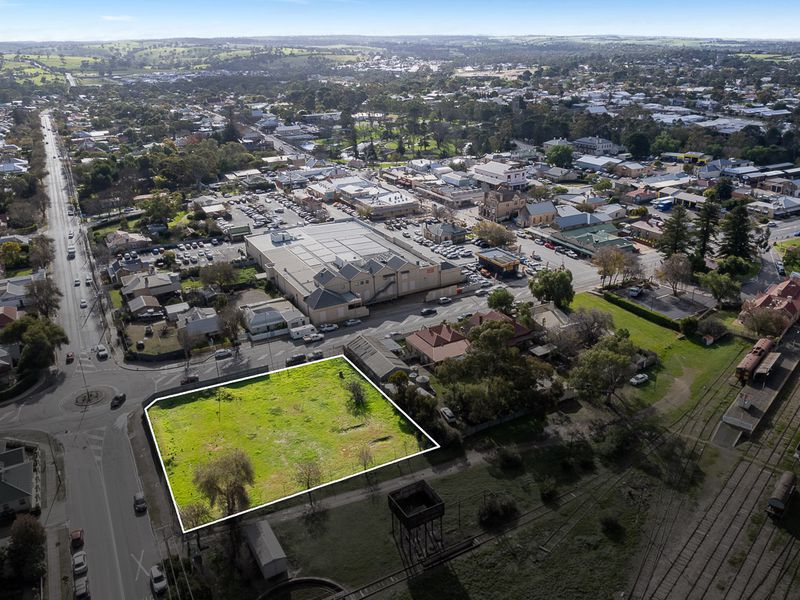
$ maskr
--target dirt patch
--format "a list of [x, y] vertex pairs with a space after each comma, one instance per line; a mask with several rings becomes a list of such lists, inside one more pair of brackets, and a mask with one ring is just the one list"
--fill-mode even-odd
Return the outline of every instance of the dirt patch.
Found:
[[661, 399], [654, 403], [651, 408], [657, 412], [663, 414], [668, 413], [678, 408], [691, 398], [691, 385], [695, 378], [702, 370], [696, 369], [684, 368], [682, 375], [678, 378], [674, 379], [672, 383]]

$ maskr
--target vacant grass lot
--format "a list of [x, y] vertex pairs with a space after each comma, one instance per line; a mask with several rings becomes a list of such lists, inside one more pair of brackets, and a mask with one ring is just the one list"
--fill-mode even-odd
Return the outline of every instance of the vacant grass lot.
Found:
[[690, 391], [690, 396], [684, 400], [696, 400], [723, 370], [732, 371], [739, 356], [749, 347], [748, 343], [738, 338], [730, 336], [709, 347], [687, 339], [679, 339], [678, 334], [635, 315], [592, 294], [582, 293], [576, 295], [572, 308], [600, 309], [611, 314], [616, 328], [625, 328], [630, 332], [631, 340], [638, 346], [656, 352], [659, 358], [659, 363], [647, 371], [651, 378], [649, 382], [638, 388], [637, 393], [642, 402], [649, 405], [662, 398], [679, 379], [681, 387], [686, 386]]
[[[192, 482], [195, 469], [217, 454], [235, 448], [243, 450], [251, 459], [255, 474], [255, 483], [249, 490], [250, 506], [257, 506], [304, 490], [295, 479], [298, 464], [312, 459], [320, 462], [323, 484], [357, 473], [363, 469], [360, 459], [362, 449], [369, 448], [372, 458], [371, 466], [378, 466], [420, 451], [415, 427], [405, 418], [342, 357], [270, 374], [238, 383], [164, 399], [151, 407], [148, 412], [178, 507], [194, 502], [206, 502]], [[352, 407], [345, 385], [350, 379], [361, 382], [366, 395], [366, 406], [361, 411]]]

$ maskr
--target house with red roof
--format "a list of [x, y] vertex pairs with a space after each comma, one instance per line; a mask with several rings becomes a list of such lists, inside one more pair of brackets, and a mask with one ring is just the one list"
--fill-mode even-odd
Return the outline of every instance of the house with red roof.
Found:
[[449, 358], [457, 358], [463, 356], [469, 347], [469, 342], [463, 334], [444, 323], [437, 325], [423, 328], [406, 337], [405, 341], [409, 352], [420, 359], [422, 364], [435, 364]]
[[0, 309], [0, 329], [4, 328], [7, 325], [17, 320], [22, 314], [15, 306], [2, 306]]
[[507, 323], [513, 328], [513, 336], [506, 342], [509, 347], [516, 346], [520, 346], [533, 339], [535, 335], [535, 331], [526, 327], [520, 323], [514, 318], [496, 310], [476, 313], [467, 319], [463, 325], [463, 330], [467, 335], [473, 328], [481, 326], [489, 322], [500, 322]]
[[800, 278], [794, 277], [790, 277], [783, 281], [772, 285], [765, 291], [761, 293], [752, 300], [746, 302], [740, 315], [740, 320], [750, 310], [757, 308], [766, 308], [781, 312], [787, 316], [790, 325], [795, 323], [800, 315]]

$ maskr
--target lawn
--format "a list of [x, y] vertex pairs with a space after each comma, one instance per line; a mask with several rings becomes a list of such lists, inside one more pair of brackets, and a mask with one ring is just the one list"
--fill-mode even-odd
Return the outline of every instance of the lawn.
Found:
[[[305, 487], [295, 480], [299, 464], [315, 460], [321, 469], [321, 485], [358, 473], [364, 469], [359, 455], [367, 448], [371, 457], [370, 467], [377, 467], [417, 453], [434, 445], [421, 446], [416, 435], [420, 431], [342, 357], [338, 357], [221, 386], [160, 399], [147, 410], [176, 504], [180, 507], [196, 502], [208, 503], [192, 482], [196, 468], [228, 449], [240, 449], [251, 459], [254, 472], [254, 484], [248, 488], [250, 506], [257, 507], [303, 491]], [[345, 383], [350, 380], [359, 381], [367, 397], [364, 409], [353, 408]], [[215, 506], [211, 518], [217, 519], [223, 516]]]
[[110, 289], [109, 294], [111, 302], [113, 308], [118, 309], [122, 307], [123, 303], [121, 292], [119, 289]]
[[681, 339], [677, 333], [646, 320], [604, 300], [600, 297], [586, 293], [576, 294], [571, 308], [599, 309], [612, 314], [615, 327], [628, 329], [631, 339], [637, 346], [656, 352], [659, 358], [659, 364], [648, 371], [652, 379], [636, 391], [641, 402], [649, 405], [663, 398], [676, 380], [680, 379], [690, 388], [690, 400], [696, 400], [722, 371], [733, 369], [735, 361], [750, 345], [738, 337], [728, 336], [721, 341], [708, 347], [687, 339]]

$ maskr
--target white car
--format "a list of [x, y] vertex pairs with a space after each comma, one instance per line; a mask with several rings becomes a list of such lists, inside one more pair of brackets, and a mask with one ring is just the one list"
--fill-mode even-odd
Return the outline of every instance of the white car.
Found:
[[329, 323], [326, 323], [319, 326], [319, 331], [324, 333], [333, 332], [338, 330], [338, 325]]
[[76, 278], [75, 280], [74, 278], [74, 285], [75, 287], [79, 287], [80, 285], [80, 280]]
[[438, 304], [443, 305], [447, 305], [451, 303], [452, 299], [449, 297], [440, 297], [438, 300]]
[[629, 381], [630, 385], [637, 386], [646, 383], [649, 379], [648, 375], [644, 373], [640, 373], [633, 376]]
[[161, 596], [166, 590], [167, 592], [168, 584], [163, 572], [159, 566], [155, 564], [150, 571], [150, 583], [152, 591], [155, 596]]
[[303, 337], [304, 343], [312, 343], [319, 342], [324, 340], [324, 333], [312, 333]]
[[362, 319], [352, 318], [354, 319], [349, 319], [344, 322], [344, 325], [348, 327], [354, 326], [358, 325], [362, 323]]
[[[80, 308], [86, 308], [88, 305], [86, 299], [81, 298], [80, 301]], [[79, 281], [78, 284], [79, 285], [80, 285]]]
[[72, 563], [73, 573], [76, 577], [84, 574], [88, 571], [88, 565], [86, 557], [86, 552], [82, 551], [79, 551], [72, 555]]

